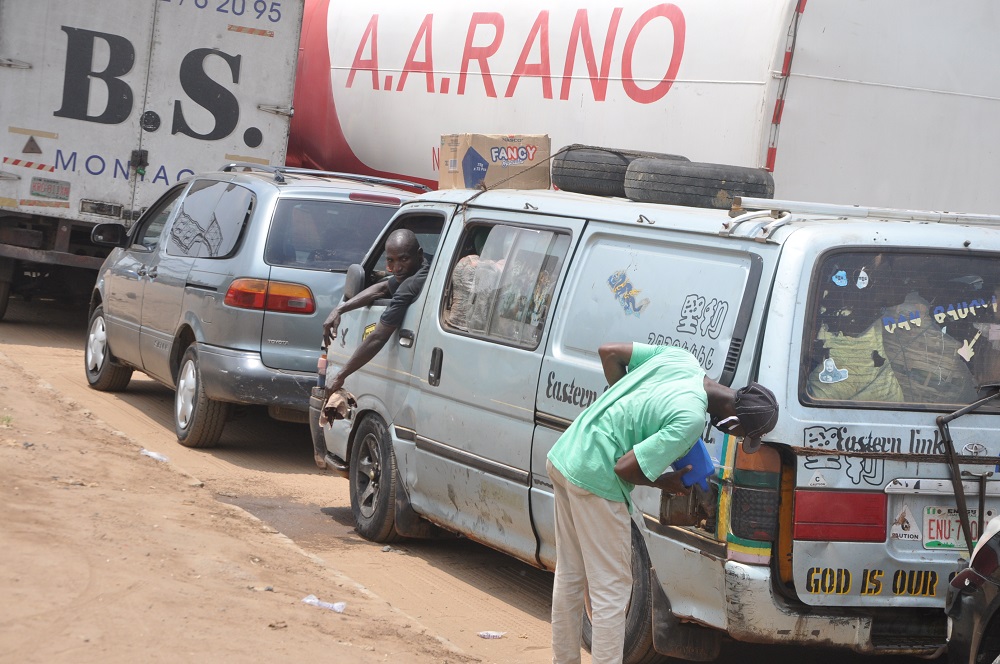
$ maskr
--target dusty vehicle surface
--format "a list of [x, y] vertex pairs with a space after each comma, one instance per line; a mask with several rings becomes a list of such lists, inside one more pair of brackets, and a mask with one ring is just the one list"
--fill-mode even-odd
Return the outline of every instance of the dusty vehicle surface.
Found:
[[[781, 407], [779, 421], [755, 455], [706, 425], [703, 437], [717, 468], [706, 496], [678, 501], [645, 486], [634, 490], [633, 596], [629, 611], [625, 661], [642, 662], [660, 655], [695, 660], [714, 659], [723, 640], [846, 648], [862, 653], [934, 656], [946, 647], [945, 594], [954, 565], [978, 535], [977, 523], [1000, 513], [998, 479], [991, 472], [1000, 460], [998, 381], [1000, 374], [1000, 217], [740, 198], [731, 212], [549, 191], [451, 191], [428, 193], [401, 207], [385, 232], [402, 227], [422, 234], [433, 260], [423, 293], [410, 307], [394, 341], [345, 382], [358, 407], [323, 431], [329, 462], [348, 478], [357, 531], [375, 541], [434, 535], [432, 525], [465, 535], [546, 570], [555, 561], [552, 486], [545, 469], [546, 453], [572, 420], [607, 388], [596, 350], [606, 340], [680, 346], [696, 356], [709, 377], [737, 388], [754, 379], [774, 390]], [[383, 303], [344, 314], [337, 340], [329, 350], [331, 369], [345, 361], [380, 317]], [[344, 287], [348, 296], [379, 278], [382, 254], [378, 242]]]
[[95, 390], [124, 391], [135, 369], [176, 390], [175, 425], [179, 442], [190, 447], [207, 447], [219, 441], [230, 404], [264, 405], [275, 418], [305, 421], [311, 387], [315, 386], [322, 334], [321, 323], [341, 296], [346, 268], [364, 256], [398, 206], [413, 195], [387, 181], [374, 178], [240, 164], [195, 177], [168, 190], [127, 232], [119, 223], [95, 226], [94, 241], [114, 248], [102, 266], [91, 299], [85, 361], [88, 381]]

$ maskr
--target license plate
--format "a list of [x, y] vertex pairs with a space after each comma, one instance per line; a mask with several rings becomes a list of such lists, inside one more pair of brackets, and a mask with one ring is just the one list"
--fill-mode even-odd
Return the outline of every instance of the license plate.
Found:
[[63, 181], [37, 177], [32, 179], [30, 186], [30, 194], [37, 197], [48, 198], [65, 201], [69, 199], [70, 189], [70, 183]]
[[[923, 527], [923, 545], [925, 549], [965, 549], [966, 545], [960, 521], [958, 508], [943, 506], [929, 506], [924, 509]], [[974, 546], [979, 537], [978, 526], [979, 509], [971, 507], [968, 512], [972, 537]], [[987, 508], [985, 512], [984, 524], [997, 514], [997, 509]]]

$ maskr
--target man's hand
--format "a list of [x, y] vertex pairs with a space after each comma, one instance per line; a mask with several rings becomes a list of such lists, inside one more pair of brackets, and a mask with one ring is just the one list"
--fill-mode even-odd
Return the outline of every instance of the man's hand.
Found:
[[323, 330], [325, 345], [329, 346], [337, 337], [341, 316], [337, 308], [334, 308], [328, 316], [323, 325]]
[[692, 466], [688, 465], [678, 470], [667, 472], [663, 474], [653, 482], [653, 486], [662, 489], [664, 492], [676, 495], [687, 495], [691, 489], [683, 485], [682, 476], [692, 470]]
[[327, 394], [331, 394], [342, 388], [344, 384], [344, 379], [339, 372], [335, 376], [327, 378], [326, 389]]

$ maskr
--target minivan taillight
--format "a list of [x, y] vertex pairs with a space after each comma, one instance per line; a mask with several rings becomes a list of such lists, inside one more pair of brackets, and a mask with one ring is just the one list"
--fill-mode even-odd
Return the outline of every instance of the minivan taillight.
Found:
[[879, 492], [854, 492], [827, 490], [796, 490], [795, 495], [793, 536], [794, 540], [817, 541], [883, 542], [886, 538], [887, 514], [887, 495]]
[[316, 311], [316, 304], [312, 292], [307, 286], [292, 283], [246, 278], [239, 278], [232, 282], [225, 296], [224, 303], [232, 307], [284, 313], [311, 314]]

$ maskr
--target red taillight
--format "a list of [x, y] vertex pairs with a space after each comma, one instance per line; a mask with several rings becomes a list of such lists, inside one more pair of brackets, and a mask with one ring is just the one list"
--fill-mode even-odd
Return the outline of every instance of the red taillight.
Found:
[[232, 282], [225, 296], [224, 303], [232, 307], [285, 313], [312, 314], [316, 309], [315, 301], [310, 289], [303, 285], [284, 282], [270, 282], [261, 279], [239, 278]]
[[266, 310], [289, 313], [312, 314], [316, 308], [314, 299], [310, 289], [302, 285], [283, 282], [271, 282], [268, 289], [266, 305]]
[[818, 541], [885, 542], [887, 529], [887, 497], [885, 493], [870, 492], [818, 491], [798, 489], [795, 493], [793, 538], [797, 540]]
[[358, 202], [362, 202], [384, 204], [396, 206], [400, 206], [402, 202], [400, 198], [384, 195], [360, 192], [357, 192], [349, 194], [349, 199]]
[[224, 303], [229, 306], [247, 309], [263, 309], [265, 304], [268, 281], [257, 279], [240, 278], [232, 282], [225, 296]]

